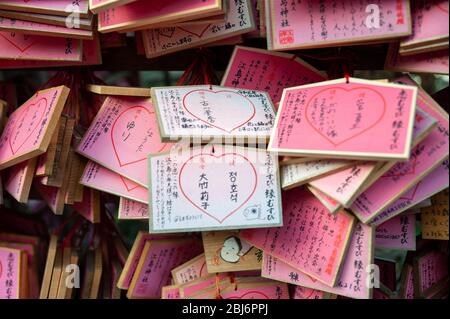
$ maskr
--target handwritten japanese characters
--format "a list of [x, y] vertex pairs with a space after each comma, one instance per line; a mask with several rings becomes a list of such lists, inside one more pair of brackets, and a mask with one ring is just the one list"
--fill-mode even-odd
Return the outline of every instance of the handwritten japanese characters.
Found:
[[441, 204], [429, 207], [421, 209], [422, 231], [422, 238], [427, 239], [448, 240], [449, 236], [449, 221], [448, 204]]
[[199, 141], [208, 141], [216, 139], [223, 143], [229, 143], [236, 142], [241, 144], [246, 141], [263, 142], [269, 137], [275, 118], [274, 107], [267, 92], [212, 86], [201, 85], [197, 86], [169, 87], [152, 88], [152, 102], [157, 112], [161, 137], [165, 141], [174, 141], [184, 138], [193, 138]]
[[0, 59], [17, 60], [36, 60], [59, 61], [81, 61], [82, 57], [82, 44], [81, 40], [67, 38], [52, 37], [37, 35], [27, 35], [19, 33], [3, 31], [0, 31], [0, 46], [2, 49], [0, 52]]
[[326, 79], [325, 75], [294, 55], [240, 46], [235, 46], [233, 54], [221, 82], [222, 86], [254, 90], [265, 91], [269, 93], [273, 102], [279, 102], [284, 88], [323, 81]]
[[229, 7], [225, 22], [219, 23], [210, 23], [186, 25], [175, 27], [166, 27], [146, 30], [142, 31], [146, 55], [148, 58], [152, 58], [171, 53], [195, 46], [199, 46], [204, 44], [213, 42], [249, 32], [257, 29], [254, 20], [250, 0], [229, 1]]
[[123, 197], [120, 197], [118, 212], [118, 218], [126, 220], [148, 220], [149, 216], [149, 208], [148, 204], [146, 204]]
[[358, 299], [370, 299], [372, 295], [372, 289], [367, 283], [370, 274], [368, 268], [373, 262], [374, 255], [373, 252], [373, 228], [362, 223], [357, 223], [353, 231], [352, 237], [339, 278], [334, 286], [326, 285], [323, 283], [287, 264], [279, 259], [264, 253], [262, 276], [273, 279], [322, 291]]
[[240, 237], [267, 253], [279, 259], [298, 270], [329, 286], [334, 286], [348, 246], [354, 223], [354, 218], [343, 210], [333, 215], [308, 191], [301, 188], [297, 188], [287, 192], [283, 198], [283, 227], [258, 230], [244, 230], [240, 232]]
[[415, 215], [402, 215], [393, 218], [382, 224], [376, 227], [375, 238], [375, 244], [377, 248], [399, 249], [414, 250], [416, 249], [416, 240]]
[[18, 299], [26, 297], [25, 293], [27, 288], [26, 276], [23, 275], [27, 270], [27, 256], [22, 250], [16, 249], [0, 247], [0, 299]]
[[151, 102], [146, 98], [118, 97], [108, 96], [79, 145], [77, 151], [82, 155], [144, 187], [148, 187], [146, 158], [149, 153], [156, 153], [169, 150], [171, 145], [161, 141], [155, 111]]
[[91, 161], [89, 161], [85, 167], [84, 171], [80, 180], [80, 184], [102, 191], [123, 197], [142, 203], [147, 203], [148, 197], [148, 189], [126, 178]]
[[214, 145], [189, 149], [185, 149], [181, 152], [173, 152], [149, 157], [149, 171], [151, 184], [149, 193], [150, 203], [150, 232], [154, 233], [163, 232], [185, 232], [191, 230], [212, 230], [277, 226], [281, 225], [280, 189], [279, 185], [277, 157], [263, 150], [239, 147]]
[[162, 287], [168, 284], [170, 279], [170, 270], [200, 253], [200, 246], [193, 240], [187, 240], [185, 238], [174, 240], [150, 240], [145, 243], [140, 259], [133, 277], [127, 294], [128, 298], [160, 298]]
[[[285, 89], [269, 144], [269, 151], [278, 152], [282, 155], [317, 157], [328, 157], [352, 159], [404, 160], [409, 158], [417, 92], [417, 88], [410, 86], [404, 86], [350, 78], [348, 83], [343, 79], [328, 81]], [[298, 137], [308, 135], [307, 139]], [[378, 143], [372, 143], [375, 139]]]
[[118, 7], [102, 10], [99, 15], [99, 26], [98, 30], [101, 32], [107, 32], [127, 30], [136, 30], [148, 28], [153, 25], [164, 24], [170, 25], [176, 22], [180, 22], [198, 19], [214, 14], [218, 14], [223, 13], [222, 1], [216, 0], [197, 0], [186, 2], [184, 1], [168, 0], [164, 2], [156, 2], [152, 1], [138, 0]]
[[[409, 4], [409, 0], [397, 0], [379, 1], [375, 3], [336, 1], [331, 0], [321, 1], [293, 1], [281, 0], [269, 1], [265, 0], [265, 9], [268, 19], [268, 49], [278, 50], [301, 49], [343, 45], [349, 45], [357, 43], [364, 43], [403, 37], [411, 34], [411, 20]], [[371, 4], [376, 5], [376, 9], [369, 6]]]
[[57, 123], [69, 93], [69, 88], [60, 86], [40, 91], [39, 91], [26, 102], [11, 114], [0, 138], [0, 169], [3, 169], [45, 153], [50, 142], [51, 137], [56, 128]]

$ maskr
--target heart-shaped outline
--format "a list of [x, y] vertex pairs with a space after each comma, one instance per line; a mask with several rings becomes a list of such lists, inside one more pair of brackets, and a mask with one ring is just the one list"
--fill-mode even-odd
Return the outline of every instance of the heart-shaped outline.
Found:
[[401, 200], [405, 200], [412, 201], [415, 197], [417, 191], [422, 181], [419, 181], [415, 186], [412, 194], [411, 197], [400, 197]]
[[1, 260], [0, 261], [0, 279], [2, 276], [3, 268]]
[[126, 184], [126, 179], [122, 176], [120, 174], [120, 177], [128, 193], [129, 192], [130, 192], [139, 187], [139, 185], [138, 184], [133, 187], [128, 187], [127, 182]]
[[388, 175], [389, 171], [385, 174], [381, 176], [383, 178], [398, 177], [410, 175], [415, 174], [416, 170], [417, 160], [417, 156], [413, 158], [412, 168], [407, 172], [405, 173], [397, 173], [389, 174]]
[[1, 36], [8, 42], [12, 45], [22, 53], [23, 53], [33, 46], [38, 42], [36, 41], [32, 42], [27, 46], [24, 48], [22, 48], [18, 45], [6, 37], [1, 33], [0, 32], [0, 36]]
[[[209, 126], [214, 127], [230, 134], [235, 130], [246, 124], [254, 117], [256, 113], [256, 109], [254, 105], [251, 101], [251, 100], [244, 96], [238, 93], [232, 91], [226, 90], [212, 91], [214, 90], [197, 89], [199, 90], [194, 90], [189, 92], [184, 96], [182, 101], [183, 107], [188, 113], [197, 119], [206, 124]], [[188, 95], [200, 91], [208, 92], [214, 94], [223, 93], [223, 92], [236, 94], [242, 97], [247, 100], [253, 108], [253, 114], [245, 121], [237, 126], [233, 128], [229, 131], [219, 126], [217, 126], [208, 122], [197, 116], [190, 111], [186, 105], [185, 101]]]
[[[331, 144], [336, 147], [348, 141], [357, 137], [366, 132], [377, 125], [383, 118], [385, 114], [386, 110], [386, 101], [383, 95], [376, 90], [371, 88], [363, 87], [356, 87], [351, 89], [347, 89], [342, 87], [332, 87], [330, 88], [326, 88], [314, 94], [309, 100], [305, 107], [305, 116], [306, 120], [311, 127], [320, 135], [326, 139]], [[375, 122], [359, 132], [349, 136], [341, 141], [337, 143], [334, 142], [313, 125], [309, 118], [308, 112], [308, 108], [316, 96], [326, 91], [331, 90], [343, 90], [349, 92], [357, 90], [362, 90], [360, 89], [369, 90], [375, 93], [380, 96], [383, 102], [383, 111], [379, 118]]]
[[21, 123], [23, 119], [22, 119], [31, 107], [37, 105], [43, 101], [45, 101], [45, 105], [42, 112], [40, 117], [36, 122], [35, 126], [34, 127], [29, 134], [15, 150], [14, 149], [11, 143], [12, 141], [11, 137], [9, 138], [8, 139], [8, 143], [12, 154], [15, 155], [21, 148], [29, 139], [40, 124], [45, 114], [45, 110], [47, 109], [48, 105], [48, 103], [47, 98], [43, 97], [34, 103], [30, 103], [27, 107], [26, 112], [24, 111], [22, 112], [20, 120], [16, 121], [15, 122], [13, 127], [11, 130], [11, 136], [14, 131], [15, 131], [17, 123]]
[[[161, 28], [158, 32], [160, 36], [163, 36], [168, 38], [172, 38], [172, 37], [176, 30], [176, 28], [171, 28], [170, 27], [171, 31], [170, 34], [166, 34], [161, 31]], [[165, 28], [168, 29], [169, 29], [169, 28]]]
[[314, 283], [317, 282], [317, 279], [314, 278], [309, 275], [304, 274], [306, 275], [306, 276], [310, 278], [310, 280], [314, 282]]
[[202, 273], [205, 268], [206, 264], [206, 260], [205, 263], [204, 261], [200, 269], [199, 273], [199, 277], [202, 277]]
[[[312, 290], [308, 296], [302, 299], [310, 299], [310, 298], [314, 293], [316, 290], [311, 288], [308, 288]], [[308, 287], [304, 287], [302, 288], [306, 288]]]
[[269, 297], [265, 294], [259, 291], [249, 291], [239, 296], [231, 297], [225, 299], [241, 299], [245, 297], [245, 296], [253, 293], [254, 294], [260, 295], [264, 297], [265, 298], [257, 298], [260, 299], [269, 299]]
[[211, 25], [212, 24], [208, 24], [201, 32], [200, 34], [197, 33], [186, 29], [182, 27], [178, 27], [178, 29], [180, 29], [185, 32], [190, 34], [193, 35], [197, 36], [198, 38], [202, 38], [202, 37], [207, 30], [208, 30]]
[[[113, 135], [114, 129], [117, 122], [122, 115], [130, 110], [134, 108], [141, 108], [144, 110], [151, 116], [151, 114], [155, 114], [155, 112], [152, 112], [143, 106], [131, 106], [133, 107], [129, 107], [119, 114], [113, 123], [111, 127], [110, 134], [111, 141], [114, 153], [115, 153], [116, 158], [118, 161], [120, 167], [122, 167], [140, 162], [147, 159], [147, 157], [146, 156], [140, 159], [124, 163], [122, 163], [122, 162], [116, 148]], [[166, 148], [168, 144], [164, 143], [162, 147], [157, 151], [154, 153], [159, 153]]]
[[[258, 177], [254, 166], [245, 156], [235, 153], [224, 153], [221, 155], [215, 155], [202, 153], [200, 154], [194, 155], [184, 162], [180, 169], [178, 176], [178, 183], [181, 191], [183, 195], [192, 205], [203, 213], [207, 215], [215, 220], [221, 224], [228, 218], [245, 205], [253, 196], [256, 190], [258, 183]], [[255, 176], [255, 180], [253, 189], [249, 196], [236, 208], [223, 217], [221, 220], [212, 215], [202, 208], [193, 202], [186, 194], [181, 183], [181, 177], [185, 167], [187, 163], [196, 157], [203, 156], [209, 156], [217, 158], [223, 157], [229, 155], [233, 155], [238, 156], [242, 158], [249, 163], [252, 169]]]

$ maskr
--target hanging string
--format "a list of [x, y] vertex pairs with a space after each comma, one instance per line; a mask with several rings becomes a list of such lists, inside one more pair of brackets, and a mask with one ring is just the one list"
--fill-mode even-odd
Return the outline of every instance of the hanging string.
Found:
[[349, 78], [350, 78], [349, 74], [345, 74], [346, 83], [349, 84]]
[[230, 278], [230, 282], [233, 286], [233, 283], [235, 287], [234, 288], [235, 291], [237, 291], [238, 287], [235, 275], [234, 273], [231, 273], [229, 274]]
[[211, 90], [213, 84], [218, 84], [219, 82], [212, 64], [213, 56], [210, 50], [205, 48], [200, 48], [195, 52], [197, 53], [195, 57], [191, 63], [186, 69], [181, 76], [175, 85], [181, 86], [182, 85], [194, 85], [209, 84]]
[[81, 218], [78, 219], [78, 220], [66, 236], [63, 241], [62, 247], [63, 245], [64, 249], [65, 247], [69, 247], [71, 245], [71, 241], [75, 233], [84, 222], [85, 221]]
[[330, 53], [325, 53], [328, 55], [317, 55], [301, 53], [294, 54], [293, 60], [296, 57], [305, 58], [318, 61], [329, 62], [327, 65], [328, 66], [327, 70], [328, 78], [333, 79], [341, 78], [347, 74], [351, 75], [353, 72], [355, 64], [359, 57], [352, 52], [348, 50], [342, 51], [340, 47], [334, 53]]
[[223, 299], [221, 295], [220, 286], [220, 278], [218, 273], [216, 273], [215, 280], [215, 299]]
[[65, 227], [68, 223], [76, 217], [79, 217], [79, 215], [78, 215], [73, 212], [68, 216], [68, 218], [63, 221], [53, 232], [54, 235], [59, 236], [61, 232]]

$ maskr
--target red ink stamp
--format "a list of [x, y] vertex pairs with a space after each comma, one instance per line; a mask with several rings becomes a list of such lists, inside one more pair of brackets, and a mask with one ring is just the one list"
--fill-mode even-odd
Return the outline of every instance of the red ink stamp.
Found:
[[294, 32], [291, 28], [290, 30], [280, 30], [279, 33], [279, 40], [280, 44], [284, 45], [288, 44], [292, 44], [294, 41]]

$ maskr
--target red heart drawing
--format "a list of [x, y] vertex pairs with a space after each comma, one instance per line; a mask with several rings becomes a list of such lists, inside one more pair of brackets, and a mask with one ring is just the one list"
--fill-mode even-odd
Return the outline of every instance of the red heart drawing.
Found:
[[305, 274], [308, 278], [309, 277], [310, 280], [315, 283], [316, 281], [317, 283], [317, 279], [314, 278], [310, 276]]
[[133, 106], [128, 108], [118, 115], [114, 122], [113, 122], [110, 135], [114, 152], [120, 167], [125, 166], [143, 161], [147, 159], [147, 155], [151, 153], [159, 153], [170, 145], [161, 142], [158, 130], [158, 126], [155, 114], [142, 106]]
[[417, 162], [417, 156], [416, 156], [412, 159], [412, 163], [406, 162], [400, 162], [393, 167], [394, 169], [397, 165], [401, 168], [406, 166], [407, 170], [406, 172], [402, 172], [392, 171], [393, 169], [390, 170], [385, 174], [380, 177], [385, 178], [387, 178], [405, 176], [415, 174]]
[[178, 27], [180, 30], [185, 31], [185, 32], [196, 36], [199, 38], [201, 38], [211, 25], [212, 24], [209, 24], [205, 26], [199, 25], [195, 25], [188, 27], [191, 29], [186, 29], [182, 27]]
[[35, 103], [29, 104], [18, 116], [18, 120], [14, 122], [14, 126], [11, 130], [11, 134], [9, 138], [9, 144], [11, 152], [14, 156], [21, 148], [30, 138], [42, 122], [44, 116], [48, 105], [47, 98], [42, 98]]
[[[208, 125], [229, 133], [248, 123], [256, 114], [256, 109], [253, 103], [246, 97], [236, 92], [224, 90], [216, 91], [199, 89], [201, 90], [197, 90], [191, 91], [183, 97], [183, 107], [189, 114]], [[211, 112], [211, 118], [205, 117], [206, 110]], [[234, 116], [230, 116], [230, 114], [237, 114]]]
[[[221, 155], [202, 154], [194, 155], [184, 162], [179, 171], [178, 182], [183, 196], [196, 208], [221, 224], [245, 205], [255, 193], [258, 181], [255, 167], [247, 158], [239, 154], [233, 153], [225, 153]], [[241, 183], [237, 183], [239, 198], [233, 203], [230, 197], [227, 201], [221, 188], [228, 177], [228, 172], [223, 166], [232, 168], [236, 173]], [[197, 182], [202, 176], [206, 176], [208, 186], [207, 190], [201, 189]], [[209, 208], [200, 207], [204, 201], [202, 198], [204, 191], [208, 192], [208, 198]], [[216, 159], [223, 158], [224, 161], [208, 163], [207, 158]], [[243, 188], [239, 190], [239, 186], [245, 182], [253, 186]]]
[[[18, 49], [21, 53], [23, 53], [33, 46], [36, 42], [37, 41], [32, 41], [29, 43], [22, 43], [22, 45], [19, 44], [12, 40], [13, 39], [10, 39], [15, 37], [11, 37], [11, 33], [9, 38], [2, 33], [4, 32], [0, 32], [0, 36], [2, 37], [13, 46]], [[27, 41], [28, 37], [24, 36], [23, 35], [24, 41]]]
[[0, 278], [1, 280], [3, 270], [2, 263], [0, 260]]
[[206, 268], [205, 269], [206, 264], [206, 260], [205, 263], [204, 261], [200, 269], [199, 273], [199, 277], [202, 277], [203, 273], [203, 272]]
[[[314, 94], [307, 103], [305, 108], [306, 120], [312, 128], [329, 142], [336, 147], [344, 143], [361, 135], [377, 125], [383, 119], [386, 109], [386, 102], [382, 94], [372, 88], [358, 87], [352, 89], [348, 89], [340, 87], [333, 87], [324, 89]], [[353, 114], [359, 114], [360, 123], [361, 127], [352, 127], [348, 122], [353, 120]], [[360, 109], [361, 106], [355, 103], [344, 104], [348, 101], [357, 101], [363, 97], [367, 107]]]
[[[412, 190], [411, 190], [406, 194], [404, 196], [400, 197], [401, 200], [405, 200], [412, 201], [415, 197], [417, 191], [421, 183], [421, 181], [419, 181]], [[408, 195], [409, 194], [411, 195]]]
[[130, 192], [135, 189], [139, 187], [139, 185], [133, 182], [126, 179], [122, 176], [120, 176], [120, 177], [128, 192]]
[[169, 38], [171, 38], [173, 35], [176, 29], [177, 28], [162, 28], [158, 30], [159, 35], [162, 36]]
[[[313, 294], [314, 294], [316, 290], [312, 289], [309, 290], [311, 290], [310, 293], [305, 297], [301, 299], [310, 299]], [[299, 286], [296, 288], [302, 288], [303, 290], [303, 287]], [[304, 288], [307, 289], [309, 288]]]

